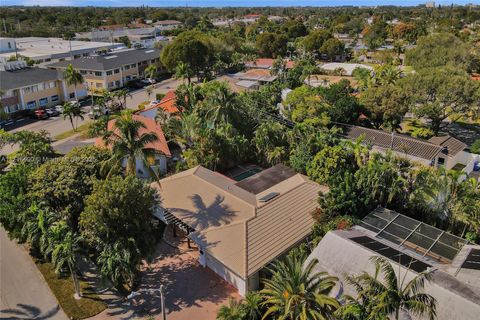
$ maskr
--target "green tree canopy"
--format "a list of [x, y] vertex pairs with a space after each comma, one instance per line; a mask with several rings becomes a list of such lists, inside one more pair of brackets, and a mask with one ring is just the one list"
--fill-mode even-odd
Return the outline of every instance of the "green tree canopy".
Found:
[[265, 32], [257, 36], [255, 44], [258, 53], [261, 57], [270, 58], [275, 58], [278, 56], [285, 56], [287, 49], [287, 44], [288, 40], [286, 36], [282, 34], [273, 33], [269, 32]]
[[312, 32], [303, 39], [302, 43], [303, 47], [307, 52], [316, 53], [320, 53], [320, 50], [324, 43], [328, 40], [333, 38], [332, 34], [329, 31], [325, 30], [317, 30]]

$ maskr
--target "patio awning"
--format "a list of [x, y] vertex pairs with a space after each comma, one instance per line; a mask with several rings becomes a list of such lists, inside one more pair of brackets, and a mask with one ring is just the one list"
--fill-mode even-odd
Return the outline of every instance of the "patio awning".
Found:
[[196, 231], [195, 230], [195, 229], [189, 226], [185, 223], [176, 217], [171, 213], [169, 211], [165, 210], [164, 213], [164, 217], [167, 224], [176, 226], [181, 230], [187, 233], [188, 234]]

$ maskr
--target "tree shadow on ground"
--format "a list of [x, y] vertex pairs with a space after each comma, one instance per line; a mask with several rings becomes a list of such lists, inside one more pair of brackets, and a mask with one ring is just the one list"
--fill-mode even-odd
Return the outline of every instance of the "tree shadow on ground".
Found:
[[31, 305], [21, 304], [17, 304], [17, 308], [13, 309], [6, 309], [0, 310], [1, 319], [4, 320], [31, 319], [42, 320], [46, 320], [50, 319], [56, 315], [60, 311], [60, 307], [61, 306], [57, 305], [49, 311], [44, 312], [39, 308]]

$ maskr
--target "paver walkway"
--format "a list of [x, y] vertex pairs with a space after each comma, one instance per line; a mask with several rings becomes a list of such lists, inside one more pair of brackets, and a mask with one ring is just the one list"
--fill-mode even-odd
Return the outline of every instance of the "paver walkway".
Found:
[[67, 318], [50, 289], [32, 260], [24, 248], [20, 245], [9, 239], [5, 230], [0, 225], [0, 319], [9, 320], [18, 319], [59, 320], [67, 320]]

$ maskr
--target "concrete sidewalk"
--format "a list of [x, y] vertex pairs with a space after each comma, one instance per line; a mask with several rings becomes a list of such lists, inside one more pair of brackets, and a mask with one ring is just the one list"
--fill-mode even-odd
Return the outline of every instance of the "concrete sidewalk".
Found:
[[43, 277], [26, 251], [22, 246], [9, 239], [4, 227], [0, 227], [0, 318], [5, 320], [12, 319], [68, 320], [68, 318], [60, 307], [58, 302], [45, 281]]

